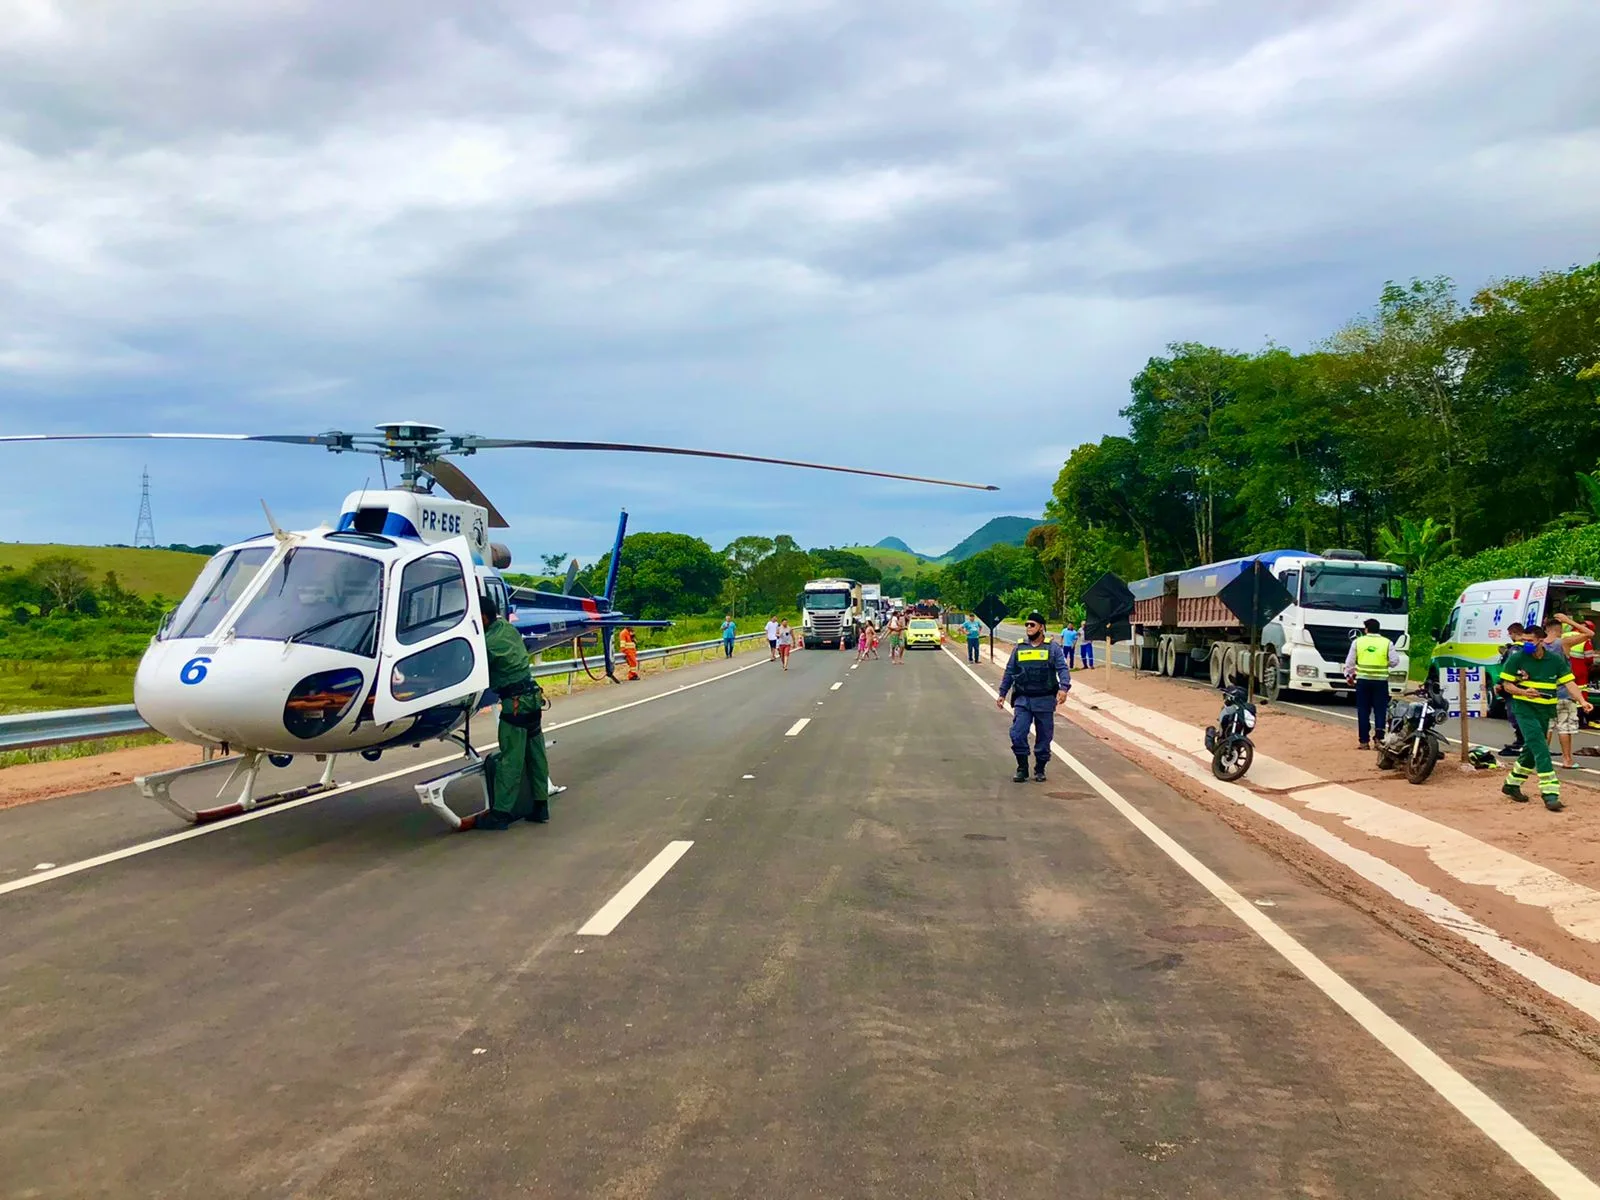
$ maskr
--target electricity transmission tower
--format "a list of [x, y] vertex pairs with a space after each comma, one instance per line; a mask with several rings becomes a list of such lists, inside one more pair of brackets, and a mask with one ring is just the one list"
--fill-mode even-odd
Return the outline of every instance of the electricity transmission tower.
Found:
[[142, 479], [142, 492], [134, 542], [134, 547], [155, 547], [155, 539], [151, 507], [148, 469], [144, 468]]

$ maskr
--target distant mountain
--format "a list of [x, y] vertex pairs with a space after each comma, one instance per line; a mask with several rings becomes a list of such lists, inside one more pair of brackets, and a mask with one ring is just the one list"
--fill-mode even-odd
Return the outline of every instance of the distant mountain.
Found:
[[919, 558], [927, 557], [916, 552], [901, 539], [892, 536], [882, 539], [872, 548], [894, 550], [913, 555]]
[[1002, 544], [1020, 546], [1024, 544], [1028, 533], [1041, 522], [1037, 518], [1010, 516], [1005, 516], [992, 519], [959, 543], [939, 559], [940, 563], [961, 561], [993, 546]]

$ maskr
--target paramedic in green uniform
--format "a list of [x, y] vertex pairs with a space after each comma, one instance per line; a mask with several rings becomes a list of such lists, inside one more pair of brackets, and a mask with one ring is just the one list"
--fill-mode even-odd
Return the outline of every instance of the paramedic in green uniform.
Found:
[[548, 822], [548, 765], [541, 725], [543, 694], [530, 673], [529, 656], [520, 633], [507, 621], [500, 617], [491, 599], [482, 597], [481, 606], [489, 668], [489, 685], [500, 697], [498, 733], [499, 754], [493, 765], [493, 794], [490, 808], [477, 819], [475, 829], [503, 830], [520, 818], [537, 823]]
[[1548, 651], [1544, 644], [1544, 628], [1532, 623], [1524, 632], [1522, 647], [1505, 658], [1499, 678], [1499, 689], [1508, 697], [1514, 720], [1523, 737], [1524, 749], [1511, 769], [1502, 790], [1515, 801], [1527, 801], [1520, 786], [1537, 769], [1540, 795], [1549, 811], [1561, 811], [1560, 784], [1551, 759], [1548, 742], [1548, 726], [1557, 709], [1558, 693], [1563, 687], [1585, 712], [1593, 709], [1576, 684], [1566, 656]]

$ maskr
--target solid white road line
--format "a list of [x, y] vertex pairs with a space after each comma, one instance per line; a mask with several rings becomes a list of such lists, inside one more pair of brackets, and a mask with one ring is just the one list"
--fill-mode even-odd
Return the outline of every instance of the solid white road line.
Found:
[[810, 722], [811, 718], [801, 718], [794, 723], [787, 731], [785, 736], [790, 737], [796, 737]]
[[576, 933], [581, 936], [608, 936], [632, 910], [683, 856], [694, 842], [685, 840], [671, 842], [641, 870]]
[[[1365, 1030], [1554, 1195], [1566, 1200], [1600, 1200], [1600, 1188], [1557, 1152], [1225, 882], [1055, 741], [1051, 751], [1133, 826], [1360, 1025]], [[947, 650], [946, 654], [990, 696], [995, 689]]]
[[830, 686], [830, 691], [835, 691], [839, 690], [842, 686], [842, 682], [836, 682]]
[[[215, 823], [191, 828], [133, 846], [64, 865], [0, 884], [1, 896], [204, 836], [214, 834], [254, 821], [278, 815], [306, 805], [380, 784], [428, 769], [460, 761], [461, 756], [453, 754], [419, 763], [295, 800], [250, 812]], [[758, 662], [667, 691], [563, 722], [544, 725], [548, 733], [616, 713], [726, 679], [766, 664]]]

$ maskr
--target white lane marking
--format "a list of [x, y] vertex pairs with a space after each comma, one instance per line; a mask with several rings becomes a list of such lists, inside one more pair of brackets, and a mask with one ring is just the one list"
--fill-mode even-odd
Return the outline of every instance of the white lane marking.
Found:
[[853, 664], [848, 668], [853, 671], [860, 665], [858, 664]]
[[47, 862], [35, 864], [34, 871], [44, 871], [53, 869], [56, 864]]
[[694, 843], [686, 840], [672, 841], [627, 883], [618, 893], [595, 913], [586, 924], [576, 932], [581, 936], [608, 936], [632, 910], [683, 856]]
[[839, 690], [842, 686], [842, 682], [836, 682], [831, 685], [830, 691], [835, 691]]
[[796, 737], [810, 722], [811, 718], [801, 718], [794, 723], [787, 731], [785, 736], [790, 737]]
[[[1050, 749], [1134, 827], [1359, 1024], [1364, 1029], [1554, 1195], [1565, 1200], [1600, 1200], [1600, 1188], [1536, 1135], [1214, 873], [1060, 745], [1052, 741]], [[952, 654], [951, 658], [989, 694], [991, 686]]]
[[[339, 787], [207, 825], [193, 827], [176, 833], [0, 884], [1, 896], [204, 836], [210, 835], [254, 821], [278, 815], [309, 804], [383, 783], [425, 770], [459, 761], [460, 755], [451, 754], [357, 781]], [[765, 664], [758, 662], [661, 693], [563, 722], [548, 724], [543, 728], [552, 732], [629, 709], [732, 677]]]
[[754, 779], [756, 775], [750, 774], [745, 774], [741, 777], [746, 780]]

